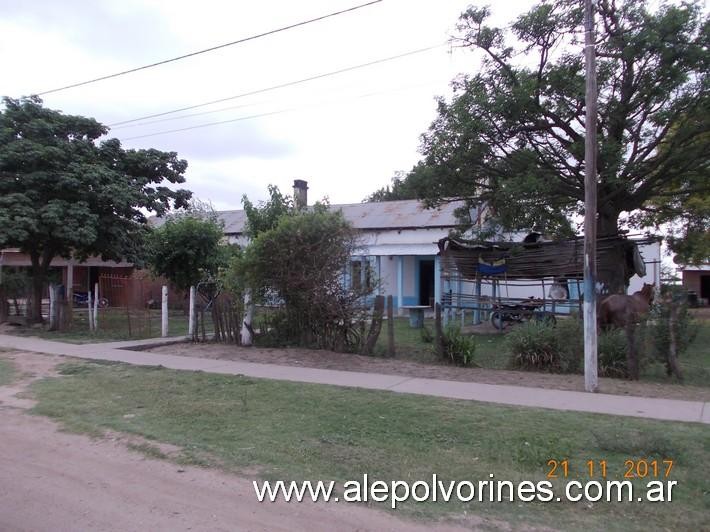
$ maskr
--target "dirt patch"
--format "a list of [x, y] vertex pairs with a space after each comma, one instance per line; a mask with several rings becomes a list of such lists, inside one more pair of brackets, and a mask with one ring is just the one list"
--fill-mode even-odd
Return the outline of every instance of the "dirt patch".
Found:
[[47, 355], [21, 351], [6, 351], [0, 353], [0, 357], [11, 362], [17, 371], [17, 378], [7, 385], [0, 387], [0, 405], [18, 408], [29, 409], [35, 405], [35, 401], [23, 395], [32, 382], [47, 377], [54, 377], [59, 376], [55, 368], [58, 364], [67, 360], [65, 357], [54, 355]]
[[[512, 385], [552, 389], [584, 391], [584, 377], [580, 375], [563, 375], [476, 368], [464, 368], [446, 365], [425, 364], [406, 360], [371, 357], [315, 350], [299, 349], [246, 348], [222, 344], [197, 344], [186, 343], [150, 349], [150, 352], [203, 358], [339, 370], [375, 373], [456, 381]], [[601, 393], [702, 401], [710, 401], [710, 389], [666, 383], [636, 382], [603, 378], [599, 380]]]
[[423, 523], [404, 520], [383, 511], [346, 503], [258, 503], [250, 480], [213, 470], [175, 465], [167, 461], [148, 459], [142, 454], [127, 450], [122, 442], [110, 440], [92, 440], [84, 436], [59, 432], [50, 420], [24, 414], [19, 409], [1, 408], [0, 416], [0, 530], [95, 530], [112, 531], [135, 530], [166, 530], [221, 531], [235, 530], [274, 531], [306, 530], [323, 531], [339, 530], [410, 531], [479, 529], [484, 524], [498, 526], [475, 516], [467, 516], [464, 529], [448, 523]]

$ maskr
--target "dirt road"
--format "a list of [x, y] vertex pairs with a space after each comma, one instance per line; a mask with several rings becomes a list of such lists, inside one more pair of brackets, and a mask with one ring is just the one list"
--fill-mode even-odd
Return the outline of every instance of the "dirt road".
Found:
[[251, 480], [212, 470], [181, 466], [165, 461], [150, 459], [127, 448], [124, 440], [92, 440], [85, 436], [60, 432], [51, 420], [28, 414], [24, 409], [32, 405], [28, 399], [18, 400], [14, 395], [31, 380], [51, 371], [56, 358], [30, 354], [14, 355], [3, 353], [4, 358], [13, 358], [22, 365], [21, 371], [33, 370], [35, 377], [27, 377], [7, 387], [0, 387], [0, 531], [160, 531], [307, 530], [311, 531], [384, 530], [455, 530], [455, 527], [406, 521], [382, 511], [345, 503], [259, 503], [255, 498]]

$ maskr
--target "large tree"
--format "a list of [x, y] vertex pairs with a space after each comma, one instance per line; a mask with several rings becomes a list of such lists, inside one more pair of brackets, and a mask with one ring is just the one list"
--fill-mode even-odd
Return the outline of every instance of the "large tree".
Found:
[[82, 259], [91, 255], [100, 256], [105, 260], [124, 260], [141, 262], [143, 236], [147, 226], [146, 213], [164, 214], [172, 207], [185, 207], [191, 193], [185, 190], [171, 190], [164, 183], [183, 183], [187, 162], [178, 158], [176, 153], [154, 150], [124, 150], [117, 139], [97, 141], [108, 132], [108, 128], [91, 118], [69, 115], [44, 107], [38, 96], [20, 99], [3, 98], [4, 110], [0, 112], [0, 247], [16, 247], [30, 256], [33, 284], [32, 321], [41, 321], [41, 296], [52, 259], [58, 256]]
[[[457, 40], [461, 45], [481, 53], [483, 62], [477, 73], [458, 77], [453, 83], [454, 94], [451, 101], [439, 100], [437, 117], [422, 138], [422, 160], [407, 177], [406, 187], [433, 204], [457, 198], [488, 206], [499, 227], [508, 230], [538, 228], [545, 231], [570, 234], [573, 215], [583, 213], [585, 88], [581, 0], [555, 0], [538, 4], [505, 29], [488, 26], [488, 8], [471, 7], [460, 16]], [[710, 101], [708, 88], [710, 25], [699, 3], [663, 4], [652, 12], [644, 0], [598, 0], [596, 30], [599, 100], [598, 131], [598, 235], [616, 235], [622, 226], [637, 227], [644, 223], [665, 223], [695, 211], [694, 234], [707, 230], [707, 209], [704, 220], [692, 200], [709, 190], [707, 129]], [[599, 277], [613, 293], [625, 289], [621, 259], [615, 258], [600, 266]]]

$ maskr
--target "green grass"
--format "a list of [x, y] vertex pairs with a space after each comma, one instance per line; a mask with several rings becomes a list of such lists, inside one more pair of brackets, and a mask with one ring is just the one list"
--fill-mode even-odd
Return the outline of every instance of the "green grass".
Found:
[[[399, 510], [405, 515], [430, 518], [463, 516], [464, 512], [512, 523], [513, 528], [537, 525], [570, 530], [647, 530], [652, 529], [699, 530], [706, 526], [710, 503], [710, 431], [708, 426], [500, 406], [383, 392], [253, 379], [235, 376], [81, 362], [62, 365], [64, 377], [39, 381], [32, 386], [38, 402], [33, 413], [54, 417], [70, 430], [96, 434], [108, 429], [141, 435], [148, 440], [170, 443], [184, 449], [178, 461], [258, 474], [269, 479], [345, 480], [362, 478], [364, 472], [374, 479], [428, 480], [434, 472], [442, 479], [479, 481], [492, 473], [498, 478], [512, 481], [544, 479], [547, 460], [569, 458], [571, 477], [587, 479], [583, 472], [588, 459], [607, 459], [610, 480], [621, 480], [624, 459], [671, 457], [677, 461], [671, 478], [678, 481], [673, 503], [597, 503], [593, 505], [565, 503], [404, 503]], [[160, 453], [148, 445], [144, 451], [159, 458]]]
[[[47, 339], [79, 344], [153, 338], [161, 336], [161, 310], [132, 310], [128, 315], [125, 309], [110, 308], [99, 310], [98, 330], [95, 332], [89, 331], [88, 313], [84, 311], [74, 311], [71, 327], [64, 331], [50, 331], [43, 328], [33, 327], [19, 327], [6, 331], [13, 334], [24, 336], [35, 336]], [[188, 316], [180, 310], [175, 311], [171, 310], [169, 314], [168, 329], [168, 336], [174, 336], [187, 335], [188, 327]], [[205, 315], [206, 331], [209, 335], [212, 331], [211, 316]]]
[[6, 360], [0, 359], [0, 386], [8, 384], [12, 382], [16, 374], [16, 370], [14, 366], [10, 361]]
[[[691, 345], [679, 358], [684, 377], [684, 384], [696, 386], [710, 387], [710, 321], [697, 320], [698, 333]], [[433, 352], [433, 343], [424, 341], [421, 329], [412, 329], [407, 318], [396, 318], [395, 322], [395, 332], [396, 358], [426, 363], [438, 362]], [[479, 366], [489, 369], [509, 369], [510, 353], [506, 344], [506, 334], [475, 334], [476, 344], [475, 361]], [[668, 382], [669, 378], [665, 375], [665, 366], [657, 362], [652, 362], [643, 368], [641, 381]], [[387, 324], [385, 321], [377, 344], [375, 354], [382, 357], [386, 352], [387, 338]], [[433, 320], [425, 320], [425, 328], [433, 337], [434, 325]]]
[[[699, 320], [696, 322], [698, 328], [697, 335], [693, 341], [684, 352], [680, 354], [678, 358], [683, 376], [683, 383], [689, 385], [705, 387], [710, 387], [710, 321], [703, 321]], [[668, 378], [665, 373], [665, 366], [659, 363], [648, 366], [642, 375], [642, 379], [666, 382]]]
[[[434, 319], [425, 320], [425, 333], [420, 329], [414, 329], [410, 327], [408, 318], [396, 318], [394, 321], [396, 354], [396, 358], [406, 359], [426, 363], [436, 362], [437, 358], [433, 352], [434, 344], [423, 339], [427, 334], [433, 340], [434, 332]], [[497, 369], [505, 369], [508, 364], [508, 356], [502, 347], [505, 335], [497, 334], [476, 334], [476, 349], [475, 362], [483, 367]], [[385, 320], [376, 347], [375, 354], [381, 356], [386, 353], [387, 341], [387, 323]]]

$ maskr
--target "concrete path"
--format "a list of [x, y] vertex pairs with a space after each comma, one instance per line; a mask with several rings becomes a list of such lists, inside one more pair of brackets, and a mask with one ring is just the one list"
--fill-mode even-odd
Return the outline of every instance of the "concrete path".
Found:
[[589, 393], [470, 382], [459, 382], [370, 373], [207, 359], [127, 350], [131, 346], [142, 348], [182, 340], [178, 338], [77, 345], [29, 337], [0, 335], [0, 348], [4, 348], [90, 359], [116, 361], [138, 365], [157, 365], [180, 370], [198, 370], [215, 373], [245, 375], [250, 377], [371, 389], [511, 405], [657, 419], [710, 424], [710, 403], [702, 402]]

